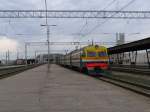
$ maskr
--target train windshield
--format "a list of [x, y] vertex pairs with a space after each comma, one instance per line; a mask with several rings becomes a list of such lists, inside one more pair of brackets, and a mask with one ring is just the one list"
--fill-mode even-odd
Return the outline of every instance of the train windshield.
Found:
[[107, 53], [105, 52], [98, 52], [98, 56], [100, 57], [105, 56], [107, 56]]
[[96, 52], [87, 52], [87, 57], [96, 57]]

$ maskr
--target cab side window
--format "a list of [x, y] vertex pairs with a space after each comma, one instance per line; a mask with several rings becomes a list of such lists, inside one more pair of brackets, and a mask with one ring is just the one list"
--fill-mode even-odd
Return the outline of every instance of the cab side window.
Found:
[[81, 54], [82, 57], [86, 57], [86, 54], [84, 50]]
[[98, 54], [100, 57], [107, 56], [107, 53], [103, 51], [104, 52], [99, 52]]

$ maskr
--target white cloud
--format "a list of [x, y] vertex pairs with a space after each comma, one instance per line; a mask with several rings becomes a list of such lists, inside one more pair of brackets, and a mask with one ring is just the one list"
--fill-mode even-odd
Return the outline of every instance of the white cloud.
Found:
[[5, 52], [9, 50], [10, 52], [14, 52], [17, 51], [18, 43], [16, 40], [10, 39], [6, 37], [0, 37], [0, 52]]

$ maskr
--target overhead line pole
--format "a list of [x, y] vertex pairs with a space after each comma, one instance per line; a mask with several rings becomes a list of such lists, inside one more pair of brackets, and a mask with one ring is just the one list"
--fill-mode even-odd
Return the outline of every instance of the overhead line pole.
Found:
[[26, 67], [28, 65], [27, 60], [27, 44], [29, 43], [25, 43], [25, 61]]
[[45, 0], [45, 4], [46, 16], [46, 21], [47, 33], [47, 37], [48, 49], [48, 70], [50, 67], [50, 50], [49, 37], [49, 29], [47, 17], [47, 1]]

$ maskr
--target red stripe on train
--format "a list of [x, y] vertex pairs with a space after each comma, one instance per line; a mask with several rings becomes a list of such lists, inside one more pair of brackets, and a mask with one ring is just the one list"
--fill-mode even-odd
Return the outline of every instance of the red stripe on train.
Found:
[[106, 63], [86, 63], [86, 67], [89, 68], [97, 67], [103, 69], [108, 69], [108, 64]]

